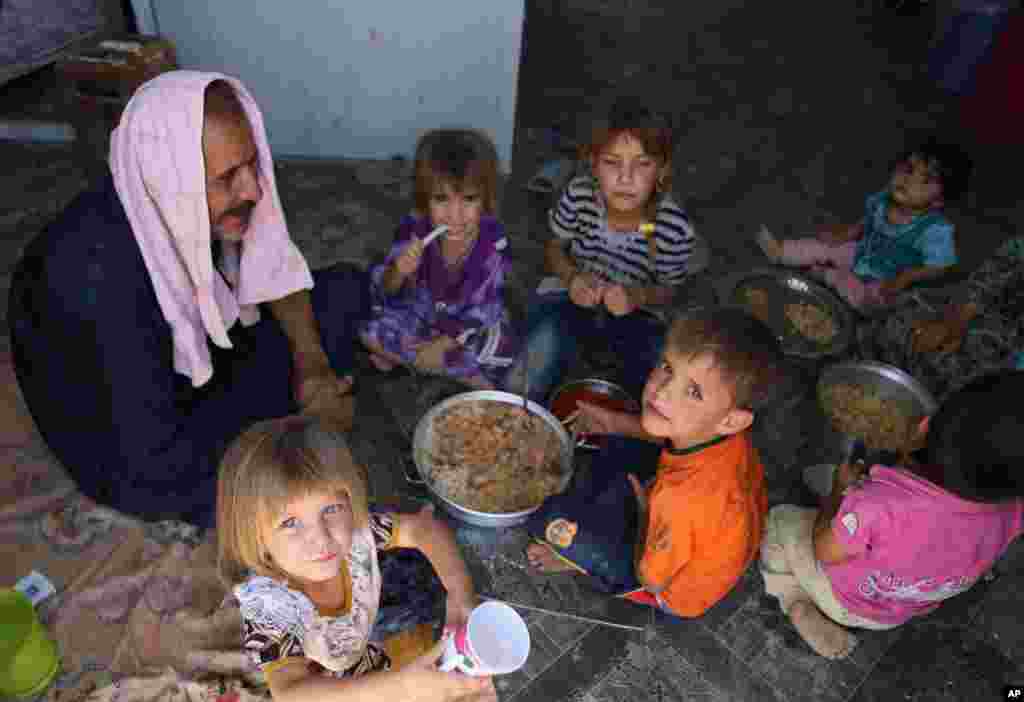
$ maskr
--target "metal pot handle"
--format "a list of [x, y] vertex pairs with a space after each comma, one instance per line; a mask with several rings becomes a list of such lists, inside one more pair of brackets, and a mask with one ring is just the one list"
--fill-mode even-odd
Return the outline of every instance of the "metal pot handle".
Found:
[[427, 483], [420, 475], [418, 469], [412, 456], [408, 456], [403, 459], [403, 471], [406, 482], [411, 485], [421, 487], [426, 487]]

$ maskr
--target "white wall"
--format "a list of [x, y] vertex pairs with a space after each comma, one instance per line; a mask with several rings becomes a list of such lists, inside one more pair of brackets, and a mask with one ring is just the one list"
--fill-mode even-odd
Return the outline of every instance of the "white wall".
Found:
[[511, 156], [517, 79], [525, 0], [446, 0], [431, 2], [402, 0], [133, 0], [141, 32], [158, 32], [175, 42], [181, 67], [216, 70], [241, 77], [264, 110], [272, 147], [276, 154], [321, 157], [385, 158], [398, 153], [410, 155], [420, 132], [439, 126], [474, 126], [492, 135], [507, 170]]

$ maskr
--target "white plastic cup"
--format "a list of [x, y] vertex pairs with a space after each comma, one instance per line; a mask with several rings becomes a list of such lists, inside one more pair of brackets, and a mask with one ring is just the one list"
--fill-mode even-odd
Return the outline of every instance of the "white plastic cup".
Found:
[[454, 670], [473, 676], [483, 676], [507, 674], [516, 671], [524, 665], [530, 653], [530, 636], [527, 626], [519, 614], [510, 606], [501, 602], [489, 601], [474, 608], [465, 624], [448, 638], [439, 667], [439, 671], [448, 672]]

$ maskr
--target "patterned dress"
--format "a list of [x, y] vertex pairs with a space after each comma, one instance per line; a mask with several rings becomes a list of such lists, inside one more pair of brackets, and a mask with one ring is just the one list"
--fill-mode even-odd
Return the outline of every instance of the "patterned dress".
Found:
[[382, 288], [383, 273], [406, 248], [413, 234], [422, 240], [434, 226], [428, 218], [408, 217], [402, 219], [395, 241], [384, 262], [371, 268], [372, 319], [359, 329], [362, 337], [379, 345], [411, 365], [416, 357], [415, 345], [443, 335], [456, 339], [460, 345], [444, 354], [444, 373], [459, 378], [482, 376], [500, 388], [519, 353], [520, 341], [514, 333], [504, 302], [504, 282], [510, 266], [506, 252], [508, 241], [502, 226], [495, 218], [486, 216], [481, 219], [478, 239], [462, 266], [453, 271], [444, 260], [438, 238], [424, 250], [419, 268], [395, 295], [386, 295]]
[[[952, 290], [925, 294], [919, 291], [912, 294], [908, 304], [886, 316], [872, 320], [858, 329], [859, 353], [862, 358], [888, 363], [903, 369], [925, 385], [939, 400], [981, 375], [1019, 365], [1024, 348], [1024, 236], [1008, 240], [969, 277], [965, 290], [959, 286]], [[972, 321], [959, 349], [955, 352], [920, 354], [913, 351], [912, 332], [914, 323], [920, 320], [941, 318], [950, 304], [976, 304], [980, 311]]]
[[261, 576], [252, 577], [234, 588], [233, 593], [239, 603], [243, 622], [243, 648], [254, 662], [266, 672], [287, 659], [296, 657], [307, 659], [323, 674], [341, 678], [390, 669], [391, 662], [382, 644], [385, 638], [421, 624], [431, 623], [439, 631], [445, 619], [445, 590], [429, 562], [419, 551], [412, 549], [389, 549], [398, 526], [398, 515], [385, 512], [371, 512], [369, 525], [353, 533], [352, 546], [345, 563], [349, 577], [350, 607], [346, 613], [333, 616], [323, 616], [304, 593], [278, 580]]

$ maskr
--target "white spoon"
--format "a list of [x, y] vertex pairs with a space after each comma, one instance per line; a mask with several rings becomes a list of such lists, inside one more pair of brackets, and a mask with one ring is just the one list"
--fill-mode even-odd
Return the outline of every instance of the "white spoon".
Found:
[[424, 249], [435, 239], [443, 234], [447, 233], [450, 228], [446, 225], [440, 225], [430, 232], [423, 240]]

